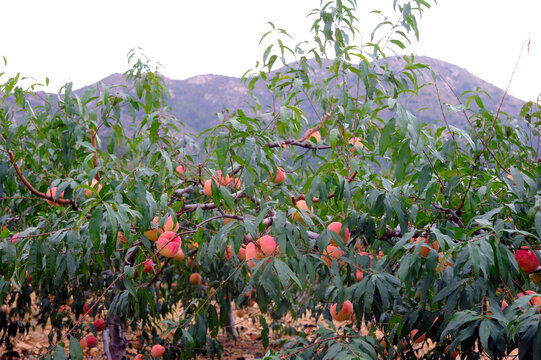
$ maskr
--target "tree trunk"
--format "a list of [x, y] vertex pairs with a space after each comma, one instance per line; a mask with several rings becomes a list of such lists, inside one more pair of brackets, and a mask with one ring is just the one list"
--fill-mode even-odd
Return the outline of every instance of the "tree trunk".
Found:
[[108, 360], [127, 360], [126, 349], [126, 341], [124, 337], [122, 326], [118, 322], [115, 316], [111, 316], [108, 327], [103, 333], [104, 349]]

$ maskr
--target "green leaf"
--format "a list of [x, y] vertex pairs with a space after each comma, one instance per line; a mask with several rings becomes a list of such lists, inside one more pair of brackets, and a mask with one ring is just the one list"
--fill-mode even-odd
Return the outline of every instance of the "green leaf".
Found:
[[381, 132], [379, 143], [379, 153], [382, 157], [384, 155], [387, 149], [393, 140], [392, 135], [394, 133], [395, 127], [395, 118], [393, 117], [387, 122]]
[[72, 336], [70, 334], [70, 343], [69, 347], [71, 360], [82, 360], [83, 358], [83, 353], [79, 341]]
[[291, 279], [300, 287], [302, 287], [300, 280], [297, 277], [293, 272], [284, 262], [279, 259], [275, 259], [273, 263], [281, 282], [284, 287], [288, 287], [289, 285], [289, 279]]

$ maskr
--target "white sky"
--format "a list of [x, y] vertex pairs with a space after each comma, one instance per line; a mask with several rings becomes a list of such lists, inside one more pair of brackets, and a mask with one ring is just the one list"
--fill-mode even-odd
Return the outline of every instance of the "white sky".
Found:
[[[172, 79], [183, 79], [202, 74], [219, 74], [239, 77], [262, 57], [263, 47], [258, 45], [261, 35], [270, 28], [264, 23], [271, 21], [287, 30], [297, 41], [309, 39], [309, 31], [312, 21], [304, 17], [319, 4], [319, 0], [208, 0], [204, 1], [166, 0], [95, 0], [90, 2], [77, 0], [5, 0], [0, 3], [0, 21], [2, 32], [0, 39], [0, 57], [5, 56], [8, 62], [7, 71], [11, 74], [18, 72], [42, 82], [48, 76], [52, 84], [48, 91], [55, 91], [67, 81], [73, 81], [75, 89], [93, 83], [115, 72], [124, 72], [128, 68], [126, 55], [131, 48], [140, 47], [149, 58], [160, 62], [163, 66], [162, 72]], [[420, 22], [421, 34], [420, 42], [408, 48], [408, 53], [430, 56], [455, 64], [502, 88], [506, 87], [524, 42], [530, 35], [531, 41], [529, 55], [525, 49], [509, 92], [523, 100], [534, 100], [541, 90], [541, 0], [438, 0], [438, 5], [427, 11]], [[389, 7], [393, 0], [358, 0], [360, 9], [357, 13], [366, 42], [378, 17], [368, 14], [368, 10]], [[7, 70], [1, 63], [0, 72]]]

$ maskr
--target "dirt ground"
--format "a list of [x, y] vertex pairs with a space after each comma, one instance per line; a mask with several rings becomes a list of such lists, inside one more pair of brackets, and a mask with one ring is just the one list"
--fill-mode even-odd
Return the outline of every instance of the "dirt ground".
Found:
[[[261, 327], [258, 322], [253, 322], [252, 317], [260, 315], [258, 308], [256, 306], [233, 311], [236, 318], [235, 322], [239, 333], [239, 337], [236, 342], [228, 338], [222, 330], [218, 338], [224, 347], [223, 360], [250, 360], [264, 356], [266, 351], [261, 344]], [[32, 329], [29, 333], [14, 339], [15, 346], [13, 352], [0, 348], [0, 360], [23, 359], [40, 359], [47, 351], [49, 345], [48, 340], [50, 325], [44, 329], [38, 328]], [[290, 318], [282, 319], [285, 323], [294, 328], [301, 329], [308, 334], [319, 326], [313, 318], [307, 317], [294, 322]], [[91, 349], [85, 349], [85, 360], [105, 359], [102, 339], [98, 336], [98, 346]], [[128, 343], [128, 359], [133, 359], [139, 353], [137, 337], [138, 333], [128, 332], [126, 336]], [[275, 350], [279, 350], [283, 341], [282, 336], [271, 331], [269, 337], [269, 346]], [[418, 356], [422, 359], [423, 349], [418, 349]], [[198, 356], [198, 359], [210, 359], [205, 356]], [[362, 333], [368, 333], [368, 329], [361, 329]], [[339, 322], [334, 324], [340, 326]]]

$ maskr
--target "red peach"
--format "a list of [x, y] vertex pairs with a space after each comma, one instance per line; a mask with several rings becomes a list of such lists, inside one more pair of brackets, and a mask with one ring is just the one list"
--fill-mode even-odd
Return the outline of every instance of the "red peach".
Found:
[[323, 252], [323, 259], [328, 266], [331, 267], [333, 259], [339, 259], [344, 253], [345, 252], [338, 247], [332, 245], [328, 245], [326, 249]]
[[531, 273], [535, 271], [540, 265], [539, 259], [533, 250], [526, 248], [521, 248], [516, 251], [514, 255], [517, 262], [522, 270], [526, 273]]
[[89, 348], [92, 348], [97, 346], [97, 338], [93, 335], [89, 335], [85, 337], [86, 342], [86, 346]]
[[[345, 230], [343, 230], [343, 236], [342, 233], [342, 223], [338, 222], [332, 222], [332, 223], [328, 225], [327, 229], [335, 233], [341, 237], [344, 243], [344, 244], [348, 242], [350, 238], [350, 233], [348, 228], [345, 228]], [[330, 243], [334, 245], [337, 245], [335, 241], [331, 238]]]
[[158, 358], [162, 358], [163, 355], [165, 351], [165, 349], [162, 345], [158, 344], [157, 344], [153, 346], [151, 350], [151, 356], [154, 357]]
[[342, 308], [341, 309], [338, 313], [336, 312], [338, 304], [336, 303], [331, 306], [330, 312], [333, 319], [337, 321], [343, 321], [350, 320], [353, 316], [353, 306], [351, 302], [352, 301], [347, 300], [342, 304]]
[[[48, 190], [47, 191], [45, 195], [54, 199], [56, 198], [57, 187], [53, 187]], [[52, 201], [47, 199], [48, 200], [46, 200], [49, 205], [60, 205], [57, 203]], [[62, 192], [59, 197], [59, 199], [62, 199], [64, 194], [64, 192]]]
[[181, 174], [184, 174], [185, 170], [184, 166], [183, 165], [179, 165], [176, 167], [176, 171]]
[[144, 263], [142, 272], [144, 273], [148, 273], [153, 272], [154, 267], [154, 263], [152, 259], [148, 258], [147, 258]]
[[313, 129], [309, 129], [304, 133], [303, 137], [305, 137], [310, 133], [308, 132], [312, 132], [309, 138], [306, 139], [309, 141], [314, 141], [312, 138], [316, 139], [315, 140], [315, 143], [318, 143], [321, 139], [321, 135], [319, 131], [315, 131], [313, 132], [312, 133]]
[[93, 324], [93, 325], [96, 330], [97, 331], [101, 331], [105, 329], [107, 325], [105, 321], [102, 319], [96, 319]]
[[178, 252], [181, 245], [181, 238], [175, 232], [165, 231], [158, 239], [157, 244], [157, 248], [162, 256], [170, 258], [175, 256]]
[[201, 285], [202, 283], [202, 278], [200, 274], [198, 273], [193, 273], [189, 276], [189, 280], [190, 284], [195, 285]]
[[268, 179], [273, 182], [277, 184], [280, 184], [285, 181], [286, 177], [286, 174], [283, 168], [282, 167], [278, 167], [277, 170], [276, 175], [275, 175], [271, 173], [268, 175]]
[[[311, 212], [313, 212], [313, 209], [309, 209], [307, 205], [305, 200], [300, 200], [295, 203], [297, 208], [305, 211], [309, 213], [308, 214]], [[302, 222], [304, 221], [302, 217], [300, 212], [296, 209], [295, 209], [292, 215], [293, 219], [297, 221]]]
[[181, 247], [180, 246], [176, 255], [175, 253], [174, 260], [179, 261], [183, 261], [185, 259], [185, 255]]
[[[97, 194], [98, 193], [101, 191], [102, 187], [101, 183], [100, 185], [97, 179], [93, 178], [90, 184], [87, 183], [86, 185], [88, 185], [92, 188], [96, 190]], [[94, 193], [92, 190], [88, 189], [85, 188], [84, 191], [86, 197], [91, 197]], [[96, 187], [97, 185], [97, 189]]]

